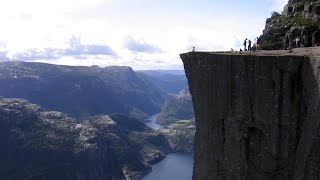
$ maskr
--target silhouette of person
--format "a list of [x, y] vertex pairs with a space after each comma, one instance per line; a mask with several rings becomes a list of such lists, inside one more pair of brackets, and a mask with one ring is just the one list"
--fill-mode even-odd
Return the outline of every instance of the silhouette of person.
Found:
[[251, 47], [251, 42], [252, 44], [251, 40], [248, 40], [248, 50], [249, 50], [253, 49]]
[[257, 37], [256, 48], [256, 49], [260, 49], [260, 47], [261, 41], [259, 37]]
[[247, 49], [246, 44], [247, 46], [247, 38], [246, 38], [243, 43], [244, 47], [244, 51], [248, 50]]
[[193, 47], [192, 52], [195, 52], [195, 47]]

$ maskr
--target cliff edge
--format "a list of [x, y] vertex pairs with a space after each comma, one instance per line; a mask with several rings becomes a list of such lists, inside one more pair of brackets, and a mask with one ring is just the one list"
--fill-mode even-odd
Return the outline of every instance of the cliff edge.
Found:
[[218, 53], [206, 52], [191, 52], [179, 55], [183, 61], [193, 101], [196, 121], [196, 129], [193, 180], [212, 179], [242, 179], [246, 180], [265, 179], [281, 180], [302, 179], [320, 179], [320, 130], [319, 126], [320, 118], [319, 94], [320, 72], [320, 48], [300, 48], [291, 53], [287, 51], [274, 51], [244, 52], [240, 54], [225, 52]]

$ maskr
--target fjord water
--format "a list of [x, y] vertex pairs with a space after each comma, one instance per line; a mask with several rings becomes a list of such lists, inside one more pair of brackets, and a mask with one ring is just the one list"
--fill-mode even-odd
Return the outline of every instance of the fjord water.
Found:
[[[191, 153], [170, 153], [172, 154], [168, 154], [166, 158], [159, 162], [153, 165], [152, 164], [153, 171], [144, 177], [142, 180], [191, 180], [192, 178], [193, 166], [193, 154]], [[150, 127], [156, 130], [163, 128], [164, 126], [161, 125], [156, 123], [156, 119], [159, 114], [156, 114], [151, 117], [147, 119], [145, 124]]]
[[143, 180], [191, 180], [192, 178], [193, 158], [192, 153], [171, 153], [173, 154], [168, 154], [166, 158], [158, 163], [152, 166], [153, 170], [152, 172], [144, 177]]
[[146, 121], [145, 125], [155, 130], [157, 130], [162, 128], [165, 127], [161, 125], [156, 123], [156, 121], [157, 117], [161, 114], [156, 114], [145, 120], [145, 123]]

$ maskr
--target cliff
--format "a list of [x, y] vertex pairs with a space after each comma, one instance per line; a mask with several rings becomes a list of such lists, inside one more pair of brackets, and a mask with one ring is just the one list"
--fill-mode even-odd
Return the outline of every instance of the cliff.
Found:
[[287, 51], [271, 51], [249, 52], [240, 54], [228, 53], [192, 52], [180, 55], [183, 61], [193, 102], [196, 121], [196, 129], [193, 180], [212, 179], [241, 179], [245, 180], [266, 179], [280, 180], [303, 179], [320, 179], [320, 133], [319, 129], [320, 115], [319, 97], [320, 55], [320, 48], [300, 48], [291, 53]]

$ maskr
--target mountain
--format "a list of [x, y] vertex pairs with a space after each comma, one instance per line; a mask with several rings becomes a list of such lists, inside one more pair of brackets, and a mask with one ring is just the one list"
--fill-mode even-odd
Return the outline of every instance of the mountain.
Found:
[[77, 120], [69, 117], [63, 113], [55, 111], [47, 111], [38, 105], [32, 104], [25, 100], [19, 99], [14, 99], [0, 98], [0, 179], [79, 179], [88, 180], [94, 179], [138, 179], [152, 170], [149, 164], [165, 157], [165, 154], [171, 150], [165, 138], [160, 134], [147, 127], [136, 119], [121, 114], [105, 115], [96, 116], [78, 123]]
[[168, 126], [159, 130], [159, 132], [165, 136], [169, 143], [170, 147], [173, 152], [193, 152], [194, 148], [194, 143], [195, 129], [195, 124], [194, 120], [178, 120], [180, 121], [176, 121]]
[[166, 75], [185, 75], [185, 74], [184, 70], [141, 70], [137, 72], [142, 72], [147, 75], [154, 77], [160, 77]]
[[319, 0], [289, 0], [282, 13], [273, 12], [271, 17], [266, 20], [266, 24], [265, 28], [261, 37], [261, 49], [284, 49], [292, 47], [292, 48], [296, 47], [295, 41], [298, 36], [300, 40], [300, 45], [305, 47], [316, 46], [320, 45], [320, 2]]
[[173, 123], [178, 120], [186, 120], [193, 119], [194, 117], [192, 98], [188, 88], [181, 90], [178, 95], [174, 95], [170, 96], [166, 99], [164, 107], [162, 109], [160, 114], [157, 119], [157, 122], [161, 124], [169, 124]]
[[12, 98], [23, 98], [49, 109], [65, 112], [74, 117], [83, 118], [93, 115], [101, 114], [120, 113], [125, 113], [140, 118], [157, 113], [160, 109], [164, 102], [164, 93], [150, 82], [147, 78], [138, 75], [129, 67], [119, 67], [115, 66], [102, 68], [96, 66], [88, 67], [63, 66], [40, 63], [22, 62], [2, 62], [0, 65], [0, 96]]
[[143, 73], [148, 80], [153, 83], [163, 91], [167, 93], [174, 94], [176, 94], [184, 88], [188, 86], [187, 81], [185, 74], [183, 70], [146, 70], [144, 71], [140, 71], [138, 72]]

